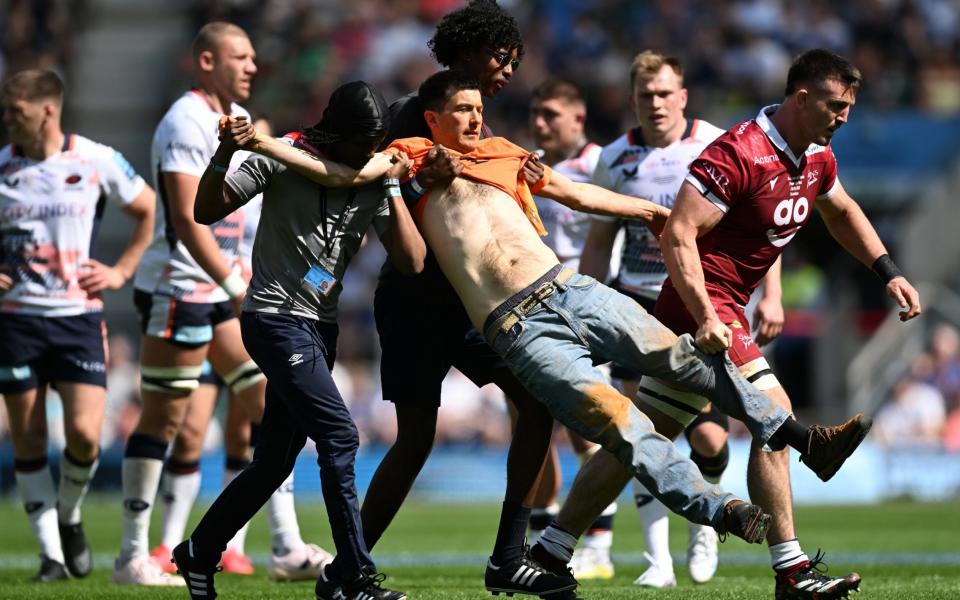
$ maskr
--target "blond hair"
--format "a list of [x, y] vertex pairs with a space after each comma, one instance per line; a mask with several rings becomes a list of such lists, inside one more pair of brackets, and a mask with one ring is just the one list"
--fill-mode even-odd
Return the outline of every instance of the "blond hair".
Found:
[[670, 67], [676, 74], [679, 78], [682, 86], [683, 80], [683, 68], [680, 62], [677, 58], [654, 51], [650, 50], [646, 50], [637, 54], [633, 59], [630, 70], [630, 75], [631, 85], [633, 85], [638, 77], [650, 77], [655, 75], [660, 72], [664, 66]]

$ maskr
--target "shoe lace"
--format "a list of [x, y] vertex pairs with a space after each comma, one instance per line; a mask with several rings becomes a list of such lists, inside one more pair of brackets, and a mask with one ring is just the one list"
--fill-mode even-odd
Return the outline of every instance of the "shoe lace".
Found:
[[373, 587], [378, 589], [382, 589], [381, 584], [386, 580], [387, 576], [386, 574], [381, 572], [377, 572], [367, 577], [367, 587]]
[[808, 572], [815, 572], [820, 575], [825, 575], [829, 570], [828, 565], [823, 561], [825, 554], [820, 548], [804, 570]]

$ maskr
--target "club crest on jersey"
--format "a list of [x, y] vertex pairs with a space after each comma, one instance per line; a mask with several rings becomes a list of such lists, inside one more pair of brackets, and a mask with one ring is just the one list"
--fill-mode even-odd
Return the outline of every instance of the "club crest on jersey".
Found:
[[738, 321], [734, 321], [728, 324], [731, 329], [741, 329], [743, 328], [742, 324]]
[[82, 181], [82, 177], [79, 173], [74, 173], [69, 176], [65, 179], [65, 183], [69, 185], [74, 185]]
[[811, 170], [807, 175], [807, 181], [806, 185], [809, 187], [814, 184], [818, 181], [819, 174], [819, 170]]

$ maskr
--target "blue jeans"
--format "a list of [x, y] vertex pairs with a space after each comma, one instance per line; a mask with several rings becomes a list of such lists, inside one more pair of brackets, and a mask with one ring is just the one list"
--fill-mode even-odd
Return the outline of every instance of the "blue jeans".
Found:
[[586, 439], [596, 442], [613, 454], [668, 508], [696, 523], [719, 525], [723, 508], [734, 496], [703, 480], [696, 465], [678, 452], [672, 441], [655, 432], [652, 421], [610, 385], [595, 365], [613, 361], [642, 373], [668, 381], [710, 398], [724, 413], [744, 421], [758, 442], [766, 442], [790, 414], [772, 404], [766, 396], [745, 380], [725, 355], [707, 355], [696, 348], [690, 335], [678, 337], [639, 306], [636, 302], [586, 276], [574, 274], [564, 283], [553, 281], [553, 292], [515, 309], [506, 324], [502, 317], [486, 328], [487, 339], [529, 391], [547, 405], [554, 417]]

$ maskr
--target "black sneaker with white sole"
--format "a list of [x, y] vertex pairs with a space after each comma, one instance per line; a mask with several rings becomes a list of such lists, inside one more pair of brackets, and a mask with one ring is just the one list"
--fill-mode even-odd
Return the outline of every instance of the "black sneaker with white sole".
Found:
[[551, 572], [530, 556], [526, 549], [524, 554], [514, 560], [498, 566], [493, 563], [492, 559], [488, 560], [485, 576], [485, 588], [494, 595], [505, 594], [509, 596], [516, 594], [524, 594], [548, 597], [552, 600], [569, 597], [576, 598], [574, 591], [579, 584], [569, 571], [559, 574]]
[[177, 566], [177, 573], [181, 575], [186, 582], [188, 591], [192, 600], [214, 600], [217, 596], [214, 584], [214, 575], [221, 570], [216, 561], [204, 561], [195, 554], [193, 540], [189, 539], [177, 545], [171, 553], [171, 561]]
[[68, 579], [67, 571], [64, 565], [44, 555], [40, 555], [41, 560], [41, 564], [37, 574], [32, 577], [32, 581], [45, 583], [64, 580]]
[[848, 597], [848, 593], [852, 591], [859, 591], [861, 577], [858, 573], [853, 572], [841, 577], [833, 577], [826, 575], [827, 569], [823, 561], [824, 554], [819, 550], [813, 560], [799, 565], [784, 572], [778, 572], [776, 577], [775, 600], [831, 600]]
[[81, 523], [70, 525], [58, 523], [61, 545], [64, 555], [66, 568], [73, 577], [81, 578], [86, 576], [91, 572], [93, 563], [91, 549], [86, 539], [83, 528]]

